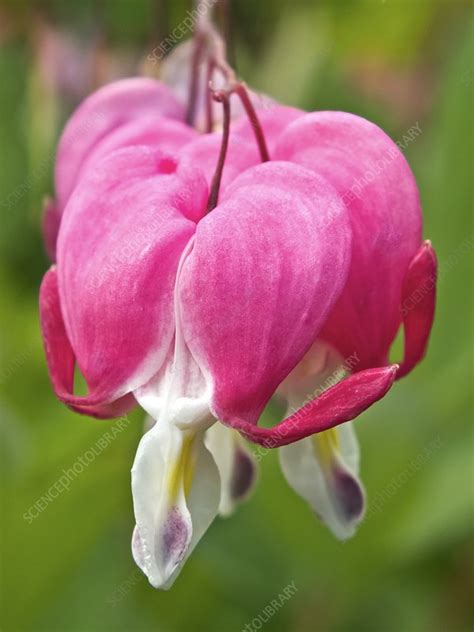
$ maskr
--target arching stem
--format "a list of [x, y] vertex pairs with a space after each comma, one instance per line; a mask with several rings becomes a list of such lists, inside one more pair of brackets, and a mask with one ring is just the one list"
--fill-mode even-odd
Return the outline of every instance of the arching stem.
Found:
[[251, 124], [259, 150], [262, 162], [270, 161], [270, 157], [264, 134], [259, 119], [249, 95], [245, 83], [236, 79], [234, 72], [224, 58], [214, 58], [214, 65], [223, 75], [226, 79], [229, 85], [229, 91], [238, 95], [245, 110]]
[[230, 95], [228, 91], [222, 90], [213, 92], [212, 96], [215, 101], [222, 103], [223, 109], [223, 120], [222, 141], [216, 169], [212, 180], [206, 213], [210, 212], [217, 206], [222, 175], [229, 141], [230, 125]]
[[264, 134], [258, 117], [247, 90], [245, 84], [241, 82], [236, 82], [231, 90], [238, 95], [246, 112], [254, 132], [255, 137], [259, 148], [262, 162], [270, 161], [270, 156], [268, 150]]

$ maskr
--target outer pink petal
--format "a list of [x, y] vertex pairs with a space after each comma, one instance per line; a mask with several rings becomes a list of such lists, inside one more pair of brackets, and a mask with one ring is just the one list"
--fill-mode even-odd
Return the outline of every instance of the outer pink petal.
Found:
[[[46, 274], [43, 280], [40, 291], [40, 317], [46, 357], [51, 380], [57, 397], [67, 404], [77, 412], [101, 418], [116, 417], [126, 412], [136, 405], [136, 401], [131, 393], [109, 403], [98, 403], [95, 397], [77, 397], [73, 395], [75, 357], [67, 336], [62, 315], [59, 297], [57, 273], [56, 267], [52, 267]], [[108, 399], [111, 395], [106, 393], [104, 399]], [[91, 398], [96, 400], [91, 404]]]
[[405, 376], [418, 364], [425, 355], [434, 318], [436, 295], [437, 265], [436, 255], [429, 241], [426, 241], [412, 260], [403, 283], [402, 301], [401, 306], [403, 318], [405, 337], [405, 354], [398, 373], [397, 378]]
[[69, 341], [90, 389], [91, 400], [100, 402], [111, 397], [115, 399], [144, 384], [161, 367], [174, 334], [173, 294], [176, 272], [182, 251], [195, 231], [194, 219], [202, 213], [207, 201], [207, 186], [199, 171], [177, 163], [173, 157], [147, 147], [133, 147], [110, 154], [100, 164], [100, 168], [87, 172], [65, 210], [58, 242], [58, 268], [61, 308]]
[[161, 116], [184, 120], [184, 108], [164, 84], [148, 78], [132, 78], [118, 81], [102, 87], [87, 98], [72, 115], [62, 134], [58, 147], [55, 172], [55, 183], [59, 207], [63, 209], [77, 181], [83, 163], [98, 142], [115, 129], [142, 116], [155, 115], [157, 119]]
[[166, 152], [175, 153], [192, 140], [200, 136], [197, 131], [180, 121], [158, 116], [155, 112], [152, 116], [144, 116], [130, 121], [115, 128], [93, 147], [82, 164], [80, 170], [80, 176], [98, 160], [115, 150], [135, 145], [151, 146]]
[[351, 268], [347, 284], [321, 335], [345, 357], [357, 352], [359, 360], [356, 370], [385, 364], [390, 345], [401, 323], [400, 305], [403, 280], [411, 260], [419, 248], [421, 240], [421, 212], [418, 192], [414, 178], [408, 164], [399, 149], [381, 129], [362, 118], [344, 112], [318, 112], [301, 117], [286, 129], [279, 141], [275, 157], [293, 161], [305, 166], [326, 177], [340, 193], [349, 211], [353, 235]]
[[248, 439], [269, 448], [280, 447], [309, 436], [313, 434], [327, 430], [342, 423], [353, 419], [385, 395], [392, 385], [396, 377], [397, 365], [365, 370], [357, 373], [340, 382], [306, 405], [295, 413], [272, 428], [259, 427], [239, 418], [224, 420], [227, 424], [238, 430]]
[[211, 412], [225, 422], [238, 418], [255, 424], [264, 407], [278, 385], [294, 367], [310, 347], [345, 281], [349, 253], [350, 235], [345, 211], [335, 191], [325, 180], [296, 165], [270, 162], [247, 170], [225, 192], [224, 201], [198, 224], [194, 247], [182, 267], [179, 288], [183, 334], [188, 347], [211, 383], [212, 393]]

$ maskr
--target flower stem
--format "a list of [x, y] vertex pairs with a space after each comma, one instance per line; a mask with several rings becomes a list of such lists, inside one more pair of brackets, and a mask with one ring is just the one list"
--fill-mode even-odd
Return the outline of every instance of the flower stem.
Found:
[[268, 150], [263, 130], [254, 107], [248, 94], [245, 84], [241, 82], [237, 82], [233, 87], [232, 91], [238, 95], [246, 112], [254, 132], [255, 137], [259, 148], [262, 162], [270, 161], [270, 156]]
[[222, 90], [217, 90], [212, 95], [213, 99], [218, 102], [221, 102], [223, 106], [223, 122], [222, 141], [218, 160], [211, 186], [206, 213], [210, 212], [217, 206], [222, 175], [228, 146], [230, 129], [230, 95], [228, 91]]

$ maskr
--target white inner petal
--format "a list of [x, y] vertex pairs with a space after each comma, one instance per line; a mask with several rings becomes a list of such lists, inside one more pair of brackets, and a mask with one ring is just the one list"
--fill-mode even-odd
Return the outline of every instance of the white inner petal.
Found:
[[[358, 477], [359, 469], [359, 445], [351, 422], [283, 447], [279, 449], [280, 462], [284, 475], [291, 487], [309, 503], [313, 510], [340, 540], [352, 536], [363, 516], [365, 493]], [[293, 413], [345, 377], [354, 359], [350, 362], [344, 359], [328, 345], [318, 341], [312, 347], [300, 363], [279, 388], [279, 394], [287, 400], [288, 414]]]
[[[156, 588], [167, 588], [172, 584], [193, 549], [217, 514], [220, 500], [220, 477], [214, 458], [204, 444], [205, 432], [215, 421], [210, 412], [211, 383], [203, 374], [183, 340], [181, 333], [179, 307], [175, 304], [176, 335], [173, 344], [173, 353], [168, 354], [167, 362], [149, 382], [134, 392], [136, 399], [155, 421], [140, 442], [132, 470], [132, 488], [136, 525], [132, 540], [132, 552], [136, 562]], [[191, 241], [182, 257], [178, 273], [178, 280], [183, 261], [193, 246]]]

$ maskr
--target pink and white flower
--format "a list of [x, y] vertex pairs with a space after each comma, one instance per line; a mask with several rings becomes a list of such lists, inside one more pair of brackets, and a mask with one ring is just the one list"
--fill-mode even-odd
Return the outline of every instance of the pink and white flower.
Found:
[[[255, 121], [224, 119], [224, 145], [219, 132], [200, 134], [185, 122], [184, 108], [170, 90], [154, 80], [136, 79], [108, 85], [87, 99], [70, 120], [60, 142], [56, 166], [56, 201], [46, 213], [47, 242], [57, 261], [44, 276], [40, 296], [41, 321], [49, 370], [57, 397], [77, 412], [105, 419], [127, 412], [138, 402], [154, 421], [140, 442], [131, 475], [136, 523], [132, 541], [133, 557], [155, 587], [170, 587], [192, 550], [217, 514], [229, 514], [254, 485], [256, 465], [243, 438], [266, 447], [280, 447], [281, 466], [290, 485], [303, 496], [339, 538], [351, 536], [364, 513], [364, 492], [358, 476], [358, 445], [350, 421], [387, 393], [397, 376], [406, 375], [424, 355], [433, 318], [434, 287], [409, 309], [402, 308], [420, 284], [436, 275], [436, 260], [429, 242], [421, 243], [421, 212], [416, 184], [408, 164], [396, 145], [374, 124], [345, 112], [304, 112], [276, 105], [258, 113], [265, 150], [254, 142]], [[286, 398], [289, 416], [270, 429], [258, 425], [262, 411], [273, 396]], [[389, 348], [402, 323], [405, 329], [405, 356], [400, 366], [389, 364]], [[76, 364], [88, 384], [87, 396], [75, 396], [73, 387]], [[377, 174], [361, 191], [353, 184], [368, 172]]]

